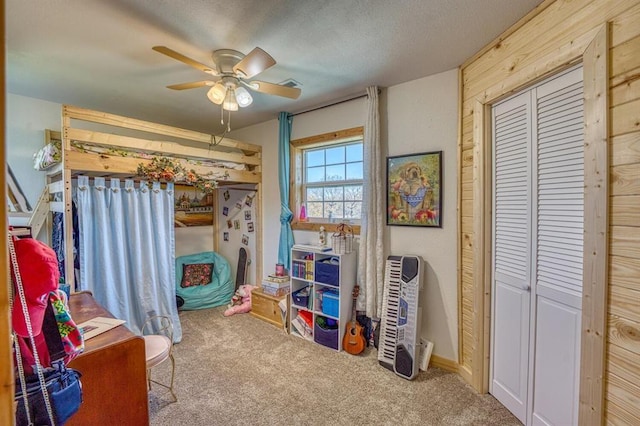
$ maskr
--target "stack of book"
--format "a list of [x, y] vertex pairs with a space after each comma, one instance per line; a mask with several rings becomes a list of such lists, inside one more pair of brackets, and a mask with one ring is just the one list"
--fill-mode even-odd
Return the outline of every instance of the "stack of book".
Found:
[[262, 284], [263, 292], [269, 295], [279, 297], [288, 294], [290, 290], [290, 276], [281, 276], [269, 275], [268, 277], [264, 278]]
[[314, 274], [314, 262], [312, 258], [310, 259], [292, 259], [292, 268], [291, 272], [294, 277], [309, 280], [313, 280]]

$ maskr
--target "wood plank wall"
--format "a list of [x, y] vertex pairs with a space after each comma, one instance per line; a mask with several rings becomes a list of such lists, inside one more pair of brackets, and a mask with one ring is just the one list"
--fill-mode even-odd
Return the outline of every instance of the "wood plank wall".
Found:
[[[9, 280], [8, 269], [7, 246], [4, 242], [0, 247], [0, 270], [2, 275], [0, 279], [0, 425], [10, 425], [14, 422], [13, 399], [13, 372], [12, 363], [8, 362], [11, 358], [9, 310]], [[5, 144], [5, 102], [6, 98], [5, 85], [5, 48], [0, 55], [0, 143], [0, 173], [6, 177]], [[7, 217], [6, 207], [0, 211], [0, 222], [2, 226], [3, 241], [6, 241]], [[0, 199], [6, 199], [6, 188], [4, 177], [0, 189]], [[4, 0], [0, 0], [0, 22], [4, 22]], [[5, 36], [3, 31], [2, 40], [4, 46]]]
[[[461, 67], [462, 93], [460, 150], [461, 174], [459, 182], [461, 231], [460, 244], [460, 372], [463, 377], [479, 389], [478, 366], [473, 365], [475, 342], [484, 337], [476, 335], [482, 328], [474, 324], [474, 294], [479, 294], [474, 287], [474, 213], [473, 208], [476, 191], [473, 184], [474, 150], [474, 109], [477, 100], [496, 96], [486, 92], [503, 84], [503, 95], [529, 84], [562, 64], [557, 60], [571, 47], [582, 43], [607, 21], [610, 29], [609, 134], [609, 253], [608, 271], [609, 289], [605, 384], [605, 417], [610, 424], [632, 424], [640, 418], [640, 0], [548, 0]], [[533, 74], [520, 72], [527, 67], [534, 68]], [[526, 75], [526, 80], [514, 81], [515, 77]], [[548, 66], [538, 69], [532, 65], [542, 63]]]

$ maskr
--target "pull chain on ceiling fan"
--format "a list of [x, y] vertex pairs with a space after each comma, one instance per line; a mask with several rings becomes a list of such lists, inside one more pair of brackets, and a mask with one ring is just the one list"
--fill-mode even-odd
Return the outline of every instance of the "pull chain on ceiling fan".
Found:
[[[250, 79], [276, 64], [275, 60], [267, 53], [259, 47], [254, 48], [249, 54], [245, 55], [238, 51], [230, 49], [222, 49], [214, 51], [212, 55], [214, 67], [210, 67], [181, 54], [165, 46], [154, 46], [153, 50], [177, 60], [212, 76], [218, 80], [205, 80], [166, 86], [174, 90], [183, 90], [202, 87], [210, 87], [207, 96], [211, 102], [221, 106], [222, 118], [225, 110], [229, 111], [229, 118], [227, 122], [227, 130], [230, 131], [230, 112], [249, 106], [253, 102], [253, 98], [247, 89], [262, 93], [296, 99], [300, 96], [301, 90], [297, 88]], [[220, 122], [224, 125], [224, 118]]]

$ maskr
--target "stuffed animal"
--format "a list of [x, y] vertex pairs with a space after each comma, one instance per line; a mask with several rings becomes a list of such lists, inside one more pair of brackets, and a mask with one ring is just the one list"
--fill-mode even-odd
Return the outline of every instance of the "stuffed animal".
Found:
[[233, 315], [237, 313], [248, 313], [251, 309], [251, 293], [255, 286], [251, 285], [241, 285], [236, 291], [232, 297], [231, 301], [228, 306], [224, 313], [224, 316], [229, 316]]

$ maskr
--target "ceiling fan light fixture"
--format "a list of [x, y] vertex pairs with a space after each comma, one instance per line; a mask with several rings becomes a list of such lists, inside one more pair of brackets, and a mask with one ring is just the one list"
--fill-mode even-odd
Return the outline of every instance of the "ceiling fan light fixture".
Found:
[[238, 102], [237, 102], [234, 89], [230, 87], [228, 89], [222, 105], [224, 110], [231, 111], [237, 111], [238, 109]]
[[219, 77], [218, 81], [205, 80], [171, 85], [166, 87], [173, 90], [184, 90], [208, 86], [207, 97], [213, 103], [221, 106], [221, 124], [225, 125], [224, 112], [228, 110], [227, 131], [230, 131], [230, 125], [231, 111], [238, 111], [239, 107], [246, 107], [252, 104], [253, 98], [248, 90], [297, 100], [301, 93], [300, 84], [289, 84], [289, 81], [277, 84], [261, 81], [246, 81], [276, 64], [275, 60], [267, 53], [259, 47], [255, 48], [247, 55], [233, 49], [218, 49], [211, 54], [215, 68], [203, 64], [165, 46], [154, 46], [153, 50], [158, 52], [208, 74]]
[[222, 104], [224, 100], [227, 93], [227, 89], [224, 85], [216, 83], [208, 92], [207, 95], [210, 101], [218, 105]]
[[235, 90], [235, 97], [237, 102], [239, 106], [244, 108], [252, 104], [253, 100], [253, 99], [250, 93], [243, 87], [237, 87]]

